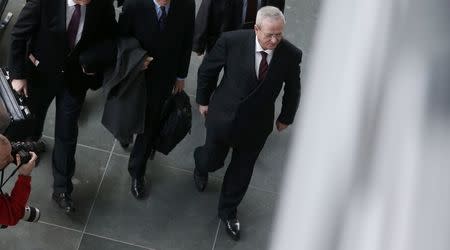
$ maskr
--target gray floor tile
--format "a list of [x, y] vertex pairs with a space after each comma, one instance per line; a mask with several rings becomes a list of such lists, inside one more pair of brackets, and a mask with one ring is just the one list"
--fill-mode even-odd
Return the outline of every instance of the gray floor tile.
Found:
[[79, 250], [137, 250], [148, 249], [150, 248], [145, 248], [124, 243], [111, 240], [102, 238], [95, 236], [85, 234], [83, 237]]
[[258, 191], [249, 190], [238, 209], [238, 218], [241, 224], [241, 239], [237, 242], [233, 241], [227, 234], [222, 223], [221, 223], [217, 239], [214, 250], [263, 250], [268, 249], [272, 228], [275, 206], [278, 200], [277, 196]]
[[198, 193], [195, 189], [191, 174], [154, 164], [148, 168], [147, 180], [150, 180], [149, 196], [146, 200], [138, 201], [133, 198], [130, 192], [130, 179], [127, 169], [127, 158], [113, 156], [105, 178], [90, 221], [87, 228], [87, 232], [132, 243], [157, 249], [211, 249], [217, 226], [216, 208], [218, 198], [217, 193], [220, 187], [217, 183], [211, 183], [209, 191], [204, 193]]
[[102, 176], [109, 156], [107, 153], [100, 152], [80, 147], [77, 148], [76, 159], [76, 168], [75, 175], [73, 179], [74, 187], [74, 191], [72, 195], [77, 211], [72, 216], [67, 216], [56, 204], [51, 198], [53, 181], [51, 162], [51, 154], [53, 147], [53, 140], [45, 139], [48, 146], [48, 151], [41, 155], [39, 166], [32, 172], [32, 190], [29, 201], [31, 205], [37, 207], [41, 210], [42, 214], [41, 220], [47, 222], [79, 230], [83, 230], [86, 223], [89, 211]]
[[10, 250], [76, 250], [81, 236], [81, 232], [77, 232], [54, 226], [40, 223], [19, 222], [17, 226], [4, 229], [0, 232], [0, 243], [1, 249]]

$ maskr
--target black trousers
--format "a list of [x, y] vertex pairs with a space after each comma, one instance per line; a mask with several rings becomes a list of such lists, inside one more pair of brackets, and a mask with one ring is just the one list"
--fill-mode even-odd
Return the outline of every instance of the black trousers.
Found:
[[63, 79], [44, 79], [47, 81], [41, 85], [31, 83], [30, 98], [31, 109], [35, 116], [35, 122], [33, 130], [33, 139], [39, 139], [42, 135], [45, 119], [49, 106], [54, 99], [56, 99], [55, 126], [55, 138], [52, 159], [52, 165], [54, 181], [53, 186], [54, 192], [59, 193], [64, 192], [70, 194], [73, 190], [73, 185], [71, 180], [74, 174], [75, 168], [75, 156], [78, 133], [78, 120], [85, 98], [87, 90], [82, 90], [75, 92], [70, 92], [64, 85]]
[[232, 147], [232, 156], [231, 161], [226, 171], [223, 182], [218, 207], [218, 216], [223, 220], [235, 218], [236, 216], [238, 206], [244, 197], [250, 183], [255, 163], [265, 143], [258, 145], [242, 147], [234, 146], [226, 140], [222, 140], [214, 136], [214, 134], [207, 130], [206, 140], [204, 145], [196, 148], [194, 152], [194, 156], [196, 168], [203, 173], [213, 172], [223, 167], [225, 159]]
[[[144, 133], [137, 135], [130, 157], [128, 167], [129, 174], [133, 178], [139, 178], [145, 176], [147, 160], [150, 156], [160, 128], [160, 117], [161, 111], [164, 101], [169, 94], [164, 94], [164, 91], [160, 91], [157, 84], [160, 81], [156, 81], [150, 78], [150, 72], [147, 76], [148, 87], [147, 92], [147, 99], [148, 101], [146, 109], [146, 113]], [[170, 82], [168, 80], [162, 82]]]

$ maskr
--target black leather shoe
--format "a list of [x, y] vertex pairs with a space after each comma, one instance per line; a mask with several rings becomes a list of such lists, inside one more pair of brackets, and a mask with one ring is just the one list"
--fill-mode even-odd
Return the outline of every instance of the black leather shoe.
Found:
[[136, 178], [132, 177], [131, 182], [131, 192], [134, 197], [139, 200], [143, 199], [145, 195], [145, 182], [143, 177]]
[[235, 219], [231, 219], [225, 220], [223, 221], [225, 225], [225, 229], [227, 233], [234, 241], [238, 241], [240, 238], [240, 222], [237, 220], [239, 219], [233, 218]]
[[57, 203], [60, 208], [64, 209], [67, 214], [71, 213], [75, 211], [73, 204], [73, 202], [69, 194], [65, 193], [53, 193], [52, 195], [52, 199]]
[[208, 181], [208, 174], [202, 174], [196, 167], [194, 170], [194, 182], [196, 187], [199, 192], [203, 192], [205, 189], [207, 185]]

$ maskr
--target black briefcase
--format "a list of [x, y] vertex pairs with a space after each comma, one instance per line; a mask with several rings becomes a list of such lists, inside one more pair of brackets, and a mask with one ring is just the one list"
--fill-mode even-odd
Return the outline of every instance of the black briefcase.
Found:
[[16, 141], [25, 139], [29, 134], [32, 128], [33, 122], [33, 117], [27, 104], [27, 100], [24, 96], [19, 96], [12, 88], [9, 78], [8, 72], [4, 69], [0, 68], [0, 132], [11, 140]]
[[192, 124], [192, 111], [189, 96], [183, 91], [171, 96], [166, 100], [163, 106], [161, 117], [161, 125], [160, 132], [157, 138], [155, 143], [154, 150], [158, 151], [166, 155], [175, 148], [176, 145], [183, 140], [186, 135], [190, 132]]

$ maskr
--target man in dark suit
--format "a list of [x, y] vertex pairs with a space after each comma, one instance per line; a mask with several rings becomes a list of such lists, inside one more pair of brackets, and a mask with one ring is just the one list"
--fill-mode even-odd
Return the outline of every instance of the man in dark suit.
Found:
[[75, 156], [78, 132], [78, 120], [83, 102], [88, 88], [98, 84], [97, 74], [87, 73], [79, 63], [79, 55], [88, 48], [106, 39], [113, 37], [117, 26], [115, 19], [115, 11], [111, 0], [29, 0], [21, 12], [11, 34], [11, 49], [9, 66], [13, 88], [19, 93], [30, 97], [31, 108], [36, 120], [34, 129], [31, 135], [33, 139], [41, 138], [46, 114], [49, 106], [53, 99], [56, 97], [55, 138], [52, 160], [54, 181], [52, 198], [68, 213], [73, 211], [73, 203], [71, 197], [73, 186], [71, 179], [74, 174], [75, 166]]
[[[240, 236], [240, 225], [237, 219], [237, 207], [243, 198], [250, 182], [255, 162], [273, 128], [275, 101], [284, 83], [284, 93], [281, 112], [276, 121], [277, 130], [282, 131], [292, 123], [299, 104], [300, 92], [300, 66], [302, 55], [301, 51], [282, 37], [285, 21], [283, 14], [278, 8], [267, 6], [259, 9], [254, 30], [243, 30], [224, 33], [219, 39], [211, 52], [207, 54], [198, 71], [198, 83], [196, 100], [199, 105], [200, 113], [206, 117], [206, 126], [207, 132], [205, 144], [195, 150], [194, 155], [195, 160], [194, 179], [197, 188], [201, 193], [207, 187], [208, 173], [223, 167], [225, 159], [230, 149], [233, 149], [232, 158], [224, 178], [219, 202], [218, 213], [220, 219], [224, 222], [227, 232], [234, 240], [238, 240]], [[224, 74], [219, 87], [216, 80], [223, 67]]]
[[147, 100], [144, 133], [137, 135], [130, 157], [128, 169], [131, 176], [131, 192], [136, 199], [142, 199], [145, 195], [145, 186], [144, 179], [147, 161], [152, 152], [160, 124], [160, 115], [163, 103], [172, 92], [181, 92], [184, 88], [190, 62], [195, 14], [195, 0], [134, 0], [132, 1], [125, 1], [119, 21], [120, 30], [122, 35], [135, 37], [147, 52], [152, 61], [143, 66], [146, 71], [147, 90]]
[[210, 51], [222, 32], [231, 31], [239, 29], [253, 29], [255, 22], [257, 10], [265, 6], [275, 6], [284, 12], [285, 0], [203, 0], [199, 8], [196, 19], [193, 48], [193, 51], [200, 55]]

